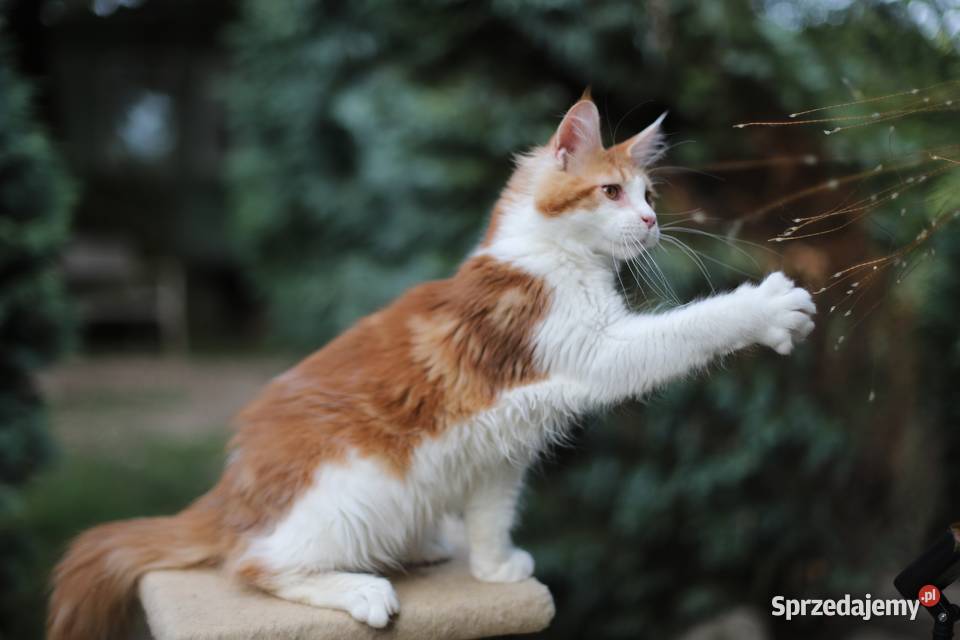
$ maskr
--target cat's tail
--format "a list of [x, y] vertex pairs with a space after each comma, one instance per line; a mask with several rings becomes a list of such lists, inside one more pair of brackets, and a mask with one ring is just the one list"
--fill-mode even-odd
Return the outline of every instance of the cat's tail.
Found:
[[175, 516], [137, 519], [107, 523], [83, 532], [71, 544], [67, 552], [54, 571], [47, 621], [47, 640], [105, 640], [117, 637], [126, 630], [138, 580], [146, 572], [156, 569], [183, 568], [217, 563], [224, 553], [220, 519], [214, 511], [200, 504], [196, 504]]

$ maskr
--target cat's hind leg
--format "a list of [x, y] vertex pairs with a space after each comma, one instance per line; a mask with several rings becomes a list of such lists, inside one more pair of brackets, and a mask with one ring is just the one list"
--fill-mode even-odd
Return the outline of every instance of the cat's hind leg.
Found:
[[372, 574], [331, 571], [312, 573], [289, 572], [268, 574], [258, 569], [245, 568], [238, 571], [238, 577], [252, 585], [283, 599], [322, 608], [338, 609], [346, 612], [358, 621], [375, 628], [384, 628], [392, 616], [399, 612], [399, 600], [389, 580]]

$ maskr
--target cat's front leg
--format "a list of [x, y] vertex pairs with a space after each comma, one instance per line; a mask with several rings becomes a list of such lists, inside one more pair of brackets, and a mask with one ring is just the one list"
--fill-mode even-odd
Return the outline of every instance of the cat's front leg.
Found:
[[704, 367], [716, 358], [755, 344], [765, 345], [786, 356], [797, 342], [813, 330], [812, 315], [816, 312], [810, 294], [781, 273], [769, 274], [759, 285], [745, 284], [734, 291], [712, 297], [661, 314], [627, 315], [611, 325], [597, 340], [594, 349], [588, 353], [589, 361], [582, 369], [580, 379], [592, 389], [595, 397], [610, 401], [643, 394], [672, 379]]
[[533, 575], [534, 563], [532, 556], [527, 552], [514, 546], [510, 533], [514, 520], [518, 497], [521, 490], [523, 471], [506, 463], [502, 466], [489, 470], [474, 486], [467, 499], [464, 512], [468, 543], [471, 572], [476, 579], [488, 582], [517, 582]]

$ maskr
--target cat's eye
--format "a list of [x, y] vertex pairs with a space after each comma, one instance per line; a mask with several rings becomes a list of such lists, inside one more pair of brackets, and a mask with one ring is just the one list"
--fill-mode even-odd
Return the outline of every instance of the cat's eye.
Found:
[[609, 184], [605, 185], [602, 185], [601, 188], [605, 196], [609, 199], [614, 201], [619, 200], [622, 194], [622, 187], [617, 184]]
[[644, 197], [648, 205], [652, 207], [655, 199], [654, 193], [650, 189], [646, 190]]

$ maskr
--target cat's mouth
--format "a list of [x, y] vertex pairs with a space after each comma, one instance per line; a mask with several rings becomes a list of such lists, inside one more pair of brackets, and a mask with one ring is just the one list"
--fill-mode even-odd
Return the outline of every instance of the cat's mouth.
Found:
[[647, 228], [628, 227], [622, 230], [618, 241], [614, 241], [610, 249], [613, 255], [620, 260], [634, 260], [656, 247], [661, 242], [661, 232], [658, 225]]
[[660, 231], [658, 226], [655, 226], [642, 232], [635, 236], [634, 244], [639, 245], [638, 248], [644, 250], [648, 250], [657, 246], [660, 241]]
[[631, 261], [637, 259], [649, 252], [659, 244], [661, 238], [659, 230], [651, 229], [651, 230], [641, 234], [626, 236], [622, 239], [617, 248], [612, 251], [614, 255], [618, 260]]
[[660, 238], [660, 231], [659, 226], [655, 226], [650, 228], [641, 241], [642, 245], [646, 248], [652, 248], [659, 244]]

